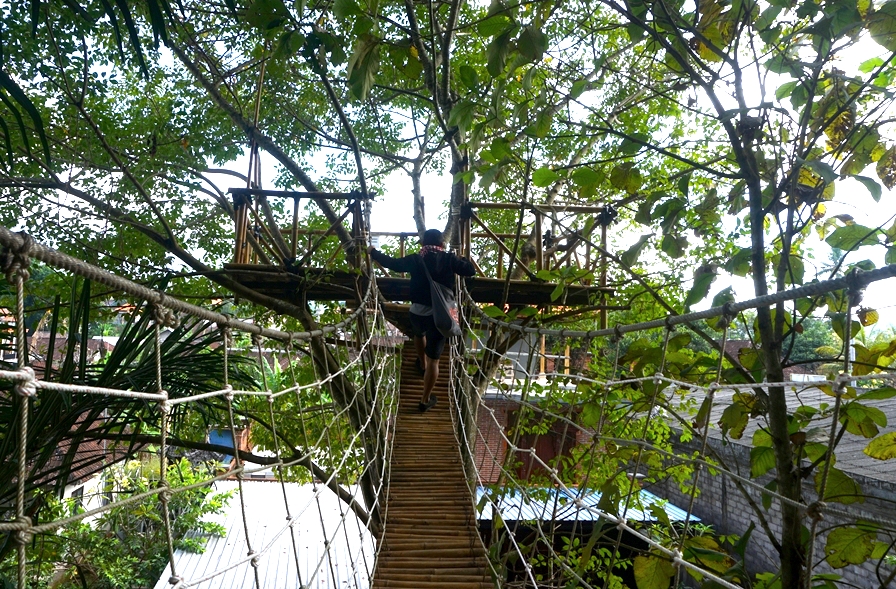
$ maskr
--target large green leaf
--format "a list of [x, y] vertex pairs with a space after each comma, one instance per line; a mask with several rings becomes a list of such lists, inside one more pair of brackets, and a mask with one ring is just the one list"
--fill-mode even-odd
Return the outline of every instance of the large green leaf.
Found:
[[896, 51], [896, 2], [890, 1], [882, 4], [871, 14], [867, 18], [866, 26], [871, 34], [871, 38], [889, 51]]
[[635, 557], [633, 565], [634, 574], [638, 589], [668, 589], [675, 571], [675, 569], [669, 561], [654, 555]]
[[890, 432], [879, 436], [872, 440], [863, 450], [866, 455], [879, 460], [888, 460], [896, 457], [896, 432]]
[[691, 306], [701, 301], [708, 295], [711, 285], [716, 277], [717, 271], [713, 265], [706, 264], [699, 267], [695, 272], [694, 281], [692, 287], [688, 293], [684, 303], [685, 311], [689, 310]]
[[555, 182], [560, 179], [560, 175], [546, 166], [544, 166], [534, 171], [532, 177], [532, 183], [538, 187], [546, 187], [551, 185]]
[[826, 541], [825, 550], [828, 562], [833, 568], [843, 568], [851, 564], [857, 565], [866, 561], [872, 552], [875, 535], [856, 527], [838, 527], [829, 533]]
[[636, 263], [639, 256], [645, 246], [653, 236], [652, 234], [645, 234], [640, 237], [638, 241], [619, 257], [624, 265], [630, 267]]
[[[831, 501], [846, 504], [861, 503], [866, 501], [860, 485], [846, 473], [832, 466], [828, 470], [827, 482], [825, 492], [824, 501]], [[824, 470], [823, 465], [817, 468], [815, 478], [816, 491], [820, 492], [824, 477]]]
[[530, 25], [523, 28], [518, 41], [518, 47], [521, 54], [527, 59], [532, 62], [537, 62], [541, 61], [544, 54], [548, 47], [548, 36], [534, 26]]
[[868, 245], [875, 245], [880, 243], [878, 238], [879, 230], [870, 228], [857, 224], [852, 224], [837, 228], [825, 241], [832, 247], [847, 251], [860, 247]]

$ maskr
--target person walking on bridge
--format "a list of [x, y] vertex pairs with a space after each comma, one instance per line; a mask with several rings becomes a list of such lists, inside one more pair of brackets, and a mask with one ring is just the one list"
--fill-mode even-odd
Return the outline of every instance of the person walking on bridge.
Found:
[[398, 258], [394, 258], [370, 246], [368, 252], [372, 259], [391, 271], [410, 273], [410, 319], [415, 349], [417, 355], [416, 368], [424, 377], [423, 393], [419, 406], [421, 413], [431, 409], [437, 403], [437, 396], [431, 393], [439, 374], [439, 361], [446, 341], [445, 337], [436, 327], [433, 317], [431, 289], [426, 273], [427, 268], [432, 280], [448, 287], [454, 292], [455, 275], [470, 276], [475, 275], [475, 267], [471, 262], [450, 252], [445, 252], [442, 231], [430, 229], [423, 233], [421, 252]]

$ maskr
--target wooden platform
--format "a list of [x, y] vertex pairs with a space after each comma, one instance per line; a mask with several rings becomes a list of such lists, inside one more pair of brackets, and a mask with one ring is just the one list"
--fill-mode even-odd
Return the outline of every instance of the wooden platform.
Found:
[[479, 539], [471, 496], [465, 480], [449, 409], [447, 357], [442, 358], [442, 370], [433, 393], [439, 397], [436, 406], [426, 413], [419, 413], [418, 406], [422, 392], [422, 379], [414, 366], [414, 353], [411, 345], [406, 345], [403, 354], [398, 418], [392, 456], [389, 495], [385, 520], [385, 532], [375, 568], [372, 585], [374, 589], [404, 588], [409, 589], [491, 589], [495, 587], [482, 543]]
[[[277, 266], [227, 264], [220, 272], [245, 286], [278, 299], [300, 304], [304, 301], [358, 301], [358, 294], [366, 291], [367, 277], [355, 272], [304, 268], [291, 273]], [[513, 305], [559, 305], [568, 306], [597, 305], [603, 292], [606, 296], [607, 304], [613, 293], [613, 289], [594, 286], [569, 286], [564, 295], [557, 300], [550, 299], [556, 284], [519, 280], [511, 280], [506, 303]], [[475, 302], [498, 304], [503, 302], [505, 279], [473, 277], [465, 279], [469, 293]], [[409, 279], [378, 274], [377, 284], [383, 296], [390, 301], [409, 301]]]

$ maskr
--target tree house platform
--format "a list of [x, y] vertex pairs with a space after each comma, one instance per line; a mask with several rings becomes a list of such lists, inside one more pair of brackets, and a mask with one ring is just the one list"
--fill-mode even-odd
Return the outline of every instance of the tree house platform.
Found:
[[[303, 268], [287, 272], [283, 267], [248, 264], [228, 264], [219, 272], [243, 285], [259, 292], [278, 299], [295, 303], [306, 301], [358, 301], [366, 290], [368, 278], [359, 273], [342, 270], [328, 270], [316, 268]], [[556, 306], [600, 306], [602, 295], [605, 306], [613, 293], [613, 289], [606, 287], [574, 285], [567, 286], [564, 293], [554, 301], [550, 298], [557, 284], [511, 279], [506, 303], [513, 305]], [[506, 280], [504, 279], [473, 277], [464, 279], [471, 297], [478, 303], [502, 304]], [[377, 284], [383, 297], [391, 301], [409, 301], [409, 278], [377, 275]]]

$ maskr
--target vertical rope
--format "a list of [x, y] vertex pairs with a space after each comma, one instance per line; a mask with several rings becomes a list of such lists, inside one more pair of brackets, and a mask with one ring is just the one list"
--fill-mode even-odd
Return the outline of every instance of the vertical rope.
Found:
[[[830, 472], [843, 395], [847, 388], [847, 383], [851, 381], [850, 374], [851, 370], [850, 351], [852, 335], [851, 331], [853, 308], [859, 305], [862, 297], [861, 291], [855, 287], [851, 287], [847, 294], [847, 308], [844, 327], [843, 342], [843, 372], [836, 377], [834, 389], [835, 402], [831, 418], [831, 423], [828, 442], [821, 481], [816, 502], [806, 510], [806, 514], [811, 520], [809, 541], [806, 560], [809, 574], [805, 574], [805, 589], [811, 589], [813, 563], [818, 526], [823, 517], [826, 491]], [[854, 271], [850, 276], [855, 277]]]
[[16, 363], [18, 370], [26, 378], [14, 386], [19, 413], [18, 467], [16, 493], [16, 521], [21, 527], [14, 535], [17, 557], [17, 582], [20, 589], [27, 589], [27, 553], [26, 548], [31, 539], [31, 519], [25, 513], [25, 495], [27, 476], [27, 446], [29, 434], [29, 422], [30, 400], [37, 395], [35, 374], [32, 368], [27, 365], [27, 353], [24, 311], [24, 284], [29, 278], [30, 260], [28, 256], [32, 243], [30, 236], [21, 232], [23, 240], [21, 248], [14, 252], [9, 250], [4, 251], [0, 261], [7, 280], [15, 287], [16, 305], [15, 319], [16, 353]]
[[[717, 326], [723, 327], [723, 333], [716, 373], [713, 382], [709, 387], [705, 401], [707, 405], [705, 415], [705, 421], [702, 425], [702, 441], [699, 455], [701, 459], [705, 460], [708, 441], [708, 432], [711, 421], [711, 414], [716, 390], [721, 386], [720, 382], [724, 361], [730, 326], [734, 319], [731, 314], [727, 314], [718, 320]], [[682, 532], [679, 538], [676, 559], [673, 563], [676, 572], [675, 577], [676, 587], [680, 580], [681, 568], [678, 562], [682, 557], [683, 545], [688, 533], [697, 493], [698, 484], [704, 463], [700, 462], [694, 465], [694, 473]]]
[[225, 387], [228, 391], [225, 397], [227, 404], [228, 417], [234, 449], [234, 460], [236, 464], [236, 475], [239, 492], [243, 527], [247, 550], [247, 556], [253, 557], [251, 563], [253, 569], [255, 588], [261, 589], [258, 567], [258, 560], [252, 547], [247, 515], [243, 481], [243, 466], [240, 454], [240, 447], [236, 432], [236, 422], [233, 409], [233, 402], [234, 396], [229, 380], [229, 348], [231, 336], [229, 328], [222, 326], [221, 328], [224, 345], [224, 381]]
[[[644, 448], [643, 443], [638, 445], [634, 469], [631, 474], [628, 491], [620, 517], [621, 522], [617, 525], [618, 531], [613, 551], [610, 556], [610, 561], [604, 580], [604, 589], [608, 587], [620, 548], [624, 527], [627, 523], [627, 515], [637, 483], [637, 476], [640, 469]], [[642, 431], [640, 441], [646, 441], [651, 419], [662, 382], [668, 346], [674, 327], [667, 324], [664, 335], [660, 366], [654, 376], [653, 383], [654, 388], [649, 407]], [[614, 374], [616, 369], [614, 364]]]
[[167, 478], [167, 440], [169, 429], [170, 406], [167, 399], [167, 391], [164, 390], [162, 372], [161, 326], [175, 326], [177, 321], [173, 313], [166, 309], [161, 304], [162, 296], [157, 302], [151, 303], [150, 308], [153, 314], [154, 352], [155, 376], [157, 393], [163, 395], [163, 400], [159, 402], [160, 416], [160, 423], [159, 478], [158, 487], [164, 490], [158, 495], [162, 513], [162, 517], [171, 574], [168, 582], [173, 585], [181, 581], [176, 572], [175, 563], [173, 534], [171, 529], [170, 502], [171, 495], [170, 488]]
[[[276, 467], [277, 477], [280, 484], [286, 515], [286, 521], [289, 522], [289, 529], [295, 562], [298, 572], [299, 561], [292, 514], [291, 514], [285, 481], [283, 475], [283, 461], [280, 448], [280, 444], [276, 426], [276, 419], [274, 411], [274, 400], [273, 393], [268, 384], [266, 374], [264, 370], [265, 366], [261, 342], [261, 338], [257, 337], [255, 340], [259, 365], [262, 372], [262, 378], [263, 388], [267, 393], [266, 397], [267, 401], [277, 463]], [[272, 363], [280, 361], [272, 355]]]

